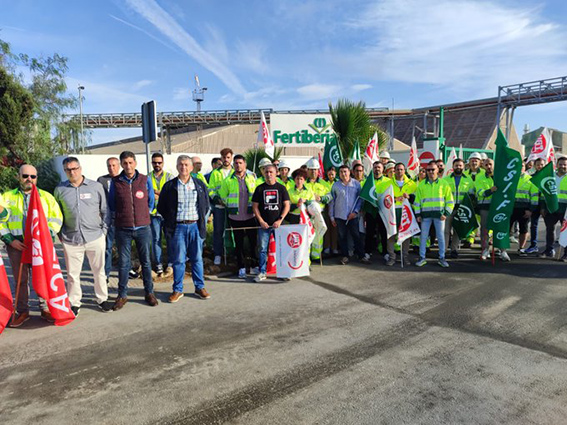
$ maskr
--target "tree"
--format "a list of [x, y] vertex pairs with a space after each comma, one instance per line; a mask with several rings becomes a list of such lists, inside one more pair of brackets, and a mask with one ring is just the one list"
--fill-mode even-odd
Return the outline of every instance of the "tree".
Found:
[[247, 169], [251, 171], [255, 171], [258, 176], [260, 175], [258, 165], [261, 159], [266, 158], [270, 159], [272, 161], [278, 160], [283, 152], [284, 147], [276, 147], [274, 151], [274, 157], [273, 159], [266, 153], [264, 148], [263, 147], [256, 149], [249, 149], [243, 153], [245, 159], [247, 164]]
[[372, 123], [366, 109], [364, 102], [355, 103], [347, 99], [339, 99], [334, 107], [330, 102], [329, 105], [333, 131], [335, 132], [340, 147], [343, 153], [343, 158], [346, 158], [357, 140], [360, 144], [361, 152], [364, 152], [369, 140], [376, 132], [378, 136], [380, 151], [386, 147], [388, 138], [387, 134], [377, 125]]

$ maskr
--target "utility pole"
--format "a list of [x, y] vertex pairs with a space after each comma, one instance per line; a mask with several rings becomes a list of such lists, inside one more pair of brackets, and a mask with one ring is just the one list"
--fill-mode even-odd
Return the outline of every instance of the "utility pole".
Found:
[[[84, 146], [84, 137], [83, 118], [83, 100], [82, 91], [86, 88], [80, 84], [78, 86], [79, 96], [80, 118], [80, 149], [82, 150]], [[76, 152], [77, 148], [75, 145], [75, 150]]]
[[[201, 104], [204, 100], [204, 92], [208, 89], [205, 87], [201, 88], [199, 78], [195, 73], [195, 88], [192, 93], [193, 95], [193, 101], [196, 102], [196, 112], [199, 113], [201, 112]], [[197, 128], [197, 143], [200, 149], [202, 149], [202, 125], [198, 123]]]

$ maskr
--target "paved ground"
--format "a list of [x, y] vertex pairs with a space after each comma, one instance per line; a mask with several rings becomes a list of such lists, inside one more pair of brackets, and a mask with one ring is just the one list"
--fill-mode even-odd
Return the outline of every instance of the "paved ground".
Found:
[[[164, 303], [154, 308], [144, 305], [140, 289], [131, 290], [131, 300], [122, 311], [103, 314], [88, 300], [75, 323], [63, 328], [50, 327], [36, 317], [19, 329], [7, 329], [0, 338], [0, 412], [1, 424], [30, 423], [46, 424], [89, 423], [122, 424], [141, 423], [190, 424], [234, 423], [253, 424], [562, 424], [567, 416], [567, 264], [530, 258], [520, 260], [512, 255], [513, 263], [482, 263], [470, 254], [443, 270], [433, 263], [421, 269], [387, 268], [376, 261], [369, 268], [360, 265], [340, 266], [329, 260], [324, 267], [315, 266], [311, 277], [284, 283], [253, 284], [229, 279], [211, 279], [207, 285], [213, 297], [207, 302], [187, 296], [175, 305]], [[156, 288], [161, 301], [166, 299], [171, 287], [163, 283]], [[93, 290], [86, 283], [87, 299]]]

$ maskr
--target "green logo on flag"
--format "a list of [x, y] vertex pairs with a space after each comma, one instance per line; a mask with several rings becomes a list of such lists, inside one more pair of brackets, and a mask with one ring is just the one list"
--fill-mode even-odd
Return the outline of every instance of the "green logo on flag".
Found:
[[547, 209], [551, 214], [557, 211], [559, 207], [558, 198], [558, 193], [556, 184], [555, 173], [551, 162], [531, 177], [531, 182], [543, 193]]
[[472, 204], [472, 201], [467, 193], [463, 198], [463, 202], [459, 205], [456, 211], [453, 219], [452, 226], [460, 239], [463, 239], [467, 237], [471, 231], [478, 227], [478, 225]]

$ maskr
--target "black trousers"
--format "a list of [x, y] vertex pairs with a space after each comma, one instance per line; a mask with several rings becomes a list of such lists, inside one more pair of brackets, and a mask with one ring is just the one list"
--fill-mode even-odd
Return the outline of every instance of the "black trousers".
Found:
[[369, 254], [373, 252], [377, 248], [379, 239], [381, 245], [381, 249], [380, 251], [381, 255], [385, 255], [387, 252], [387, 231], [385, 226], [379, 213], [374, 216], [370, 213], [367, 212], [365, 218], [366, 216], [366, 225], [365, 248], [365, 252]]
[[244, 238], [247, 237], [248, 239], [250, 251], [250, 257], [256, 258], [257, 230], [255, 229], [235, 230], [239, 228], [252, 227], [259, 227], [256, 218], [252, 218], [248, 220], [239, 221], [229, 218], [229, 224], [234, 229], [233, 232], [235, 244], [235, 251], [238, 268], [241, 269], [246, 267], [245, 261], [246, 257]]
[[552, 213], [547, 212], [545, 215], [544, 220], [546, 227], [546, 246], [545, 250], [548, 252], [552, 250], [555, 240], [555, 225], [562, 222], [564, 216], [564, 212], [562, 213], [558, 212]]

